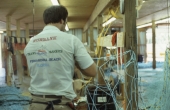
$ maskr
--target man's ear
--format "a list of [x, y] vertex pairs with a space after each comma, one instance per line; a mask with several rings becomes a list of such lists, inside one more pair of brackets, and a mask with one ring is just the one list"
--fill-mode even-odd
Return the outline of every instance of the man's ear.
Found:
[[59, 23], [62, 24], [63, 24], [62, 18]]
[[65, 24], [65, 22], [62, 18], [60, 21], [61, 24]]

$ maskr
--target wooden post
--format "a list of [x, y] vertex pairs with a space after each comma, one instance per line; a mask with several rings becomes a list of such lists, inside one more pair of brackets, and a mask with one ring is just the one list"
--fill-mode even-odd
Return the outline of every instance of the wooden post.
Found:
[[[3, 52], [3, 58], [5, 62], [6, 75], [6, 79], [7, 85], [9, 85], [10, 87], [11, 83], [11, 74], [8, 69], [9, 67], [8, 63], [9, 59], [8, 57], [10, 53], [5, 49], [5, 52]], [[10, 16], [6, 16], [6, 26], [7, 36], [10, 37], [11, 35], [11, 17]]]
[[26, 30], [26, 38], [29, 38], [29, 24], [27, 23], [25, 24]]
[[[98, 35], [101, 36], [103, 35], [101, 35], [102, 29], [102, 27], [103, 19], [101, 15], [100, 16], [99, 15], [97, 19], [98, 21]], [[104, 76], [100, 75], [104, 73], [100, 72], [100, 69], [98, 72], [98, 84], [102, 84], [101, 85], [105, 84], [103, 77]], [[104, 54], [103, 49], [104, 51], [103, 47], [99, 46], [99, 49], [97, 50], [98, 52], [97, 56], [99, 57], [97, 58], [104, 57]], [[104, 59], [100, 59], [98, 62], [98, 67], [99, 67], [104, 63]], [[104, 69], [103, 67], [102, 69]]]
[[16, 37], [20, 37], [20, 20], [16, 20], [17, 28], [17, 32]]
[[94, 41], [93, 30], [93, 26], [90, 26], [90, 50], [93, 51], [94, 51]]
[[[125, 8], [124, 24], [125, 40], [125, 51], [129, 51], [130, 50], [134, 51], [137, 56], [137, 44], [136, 27], [136, 13], [137, 15], [136, 6], [136, 0], [125, 0], [125, 4], [124, 2]], [[125, 102], [127, 109], [125, 110], [136, 110], [138, 106], [138, 89], [137, 79], [132, 78], [135, 77], [135, 78], [139, 77], [136, 75], [138, 74], [137, 71], [134, 70], [134, 65], [132, 64], [126, 68], [126, 72], [129, 74], [125, 74], [125, 89], [126, 93], [125, 98]], [[130, 60], [131, 56], [132, 55], [128, 54], [125, 57], [125, 63], [126, 63]]]
[[88, 29], [85, 33], [85, 36], [87, 44], [88, 44]]
[[17, 70], [18, 82], [16, 83], [21, 84], [22, 84], [23, 80], [24, 69], [23, 68], [22, 58], [21, 54], [19, 50], [16, 50], [16, 60]]
[[138, 52], [137, 52], [139, 56], [140, 54], [140, 45], [141, 47], [140, 43], [141, 45], [140, 40], [140, 32], [141, 32], [139, 28], [138, 31]]
[[6, 29], [8, 38], [10, 35], [11, 37], [11, 26], [10, 28], [11, 24], [11, 18], [12, 17], [8, 16], [6, 18]]
[[145, 31], [145, 53], [144, 58], [144, 62], [147, 62], [147, 42], [146, 33], [146, 29]]
[[85, 39], [85, 33], [83, 31], [82, 38], [82, 42], [85, 43], [86, 42]]
[[83, 39], [82, 37], [83, 43], [87, 42], [86, 36], [87, 36], [86, 32], [83, 32]]
[[156, 51], [155, 46], [156, 42], [155, 37], [156, 37], [155, 30], [156, 24], [155, 26], [155, 21], [152, 21], [152, 45], [153, 43], [152, 49], [153, 61], [153, 65], [152, 65], [154, 70], [155, 68], [156, 70]]

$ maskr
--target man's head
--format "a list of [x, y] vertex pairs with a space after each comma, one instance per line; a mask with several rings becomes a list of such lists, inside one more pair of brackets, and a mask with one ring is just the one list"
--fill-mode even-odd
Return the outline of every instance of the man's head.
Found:
[[60, 6], [52, 6], [46, 9], [43, 14], [44, 23], [47, 25], [47, 24], [51, 24], [55, 25], [62, 31], [66, 30], [65, 29], [65, 26], [67, 22], [68, 13], [67, 9], [63, 6], [59, 5]]

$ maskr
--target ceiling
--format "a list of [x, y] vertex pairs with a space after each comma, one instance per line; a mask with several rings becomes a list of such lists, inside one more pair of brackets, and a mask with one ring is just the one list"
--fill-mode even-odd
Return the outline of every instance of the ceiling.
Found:
[[[143, 3], [142, 8], [141, 6], [141, 10], [139, 10], [139, 18], [137, 20], [137, 24], [139, 25], [152, 22], [152, 20], [156, 20], [155, 21], [169, 17], [170, 13], [168, 15], [168, 10], [170, 9], [170, 0], [148, 0], [147, 2]], [[169, 6], [167, 5], [168, 4], [169, 4]]]
[[[32, 0], [0, 0], [0, 22], [0, 29], [6, 29], [5, 24], [3, 22], [6, 22], [6, 16], [11, 16], [11, 24], [16, 25], [16, 20], [20, 20], [20, 26], [24, 28], [26, 23], [30, 24], [29, 25], [29, 28], [33, 28], [33, 20], [34, 22], [34, 28], [37, 29], [42, 29], [44, 25], [42, 15], [43, 15], [43, 11], [48, 7], [52, 5], [51, 0], [34, 0], [34, 6]], [[59, 3], [67, 8], [69, 14], [68, 17], [68, 25], [70, 29], [73, 28], [83, 28], [85, 24], [88, 20], [98, 1], [99, 0], [59, 0]], [[33, 19], [33, 6], [35, 10], [34, 21]]]
[[[0, 0], [0, 30], [5, 30], [6, 28], [6, 16], [10, 16], [11, 18], [11, 30], [15, 30], [16, 21], [19, 20], [20, 22], [20, 26], [21, 28], [25, 28], [25, 24], [28, 23], [30, 29], [33, 29], [33, 20], [34, 22], [34, 28], [37, 29], [41, 29], [45, 26], [44, 25], [42, 17], [43, 11], [48, 7], [52, 5], [51, 0], [4, 0]], [[68, 26], [70, 29], [79, 28], [83, 28], [89, 19], [96, 5], [99, 1], [100, 0], [59, 0], [60, 4], [66, 7], [69, 13], [68, 20]], [[137, 19], [137, 25], [139, 25], [151, 22], [153, 20], [157, 20], [162, 19], [168, 17], [167, 10], [167, 0], [148, 0], [144, 3], [143, 3], [141, 8], [139, 11], [139, 15]], [[114, 22], [112, 26], [122, 26], [122, 19], [119, 19], [115, 21]], [[33, 19], [33, 6], [35, 9], [34, 21]], [[34, 6], [32, 2], [32, 1], [34, 1]]]

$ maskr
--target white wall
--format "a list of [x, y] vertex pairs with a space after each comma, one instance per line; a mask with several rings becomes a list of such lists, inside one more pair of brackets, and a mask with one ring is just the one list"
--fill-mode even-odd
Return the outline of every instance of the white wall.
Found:
[[[26, 36], [25, 30], [21, 30], [20, 33], [20, 37], [26, 37], [25, 34]], [[12, 31], [11, 34], [12, 36], [16, 36], [16, 31]]]
[[[156, 33], [156, 39], [155, 37], [156, 41], [155, 47], [156, 49], [156, 61], [164, 61], [164, 57], [165, 51], [167, 47], [169, 42], [170, 42], [170, 36], [169, 31], [170, 33], [170, 28], [167, 26], [158, 26], [155, 31]], [[147, 54], [148, 58], [150, 57], [151, 59], [147, 59], [152, 61], [152, 29], [153, 28], [150, 28], [145, 32], [147, 32], [146, 34], [147, 38], [146, 36], [147, 40]]]
[[97, 41], [98, 35], [98, 33], [97, 28], [94, 28], [93, 32], [94, 40]]
[[[146, 47], [144, 46], [146, 43], [145, 37], [146, 33], [147, 32], [141, 32], [139, 33], [140, 39], [138, 36], [137, 39], [138, 37], [137, 42], [137, 44], [141, 44], [140, 45], [140, 50], [139, 54], [141, 55], [145, 55], [146, 51]], [[140, 42], [138, 43], [138, 38]], [[137, 32], [138, 32], [138, 31], [137, 30]], [[138, 34], [137, 33], [137, 35], [138, 35]]]
[[[80, 40], [81, 41], [82, 41], [83, 31], [82, 29], [71, 29], [65, 33], [76, 35], [74, 36], [78, 37]], [[97, 41], [98, 35], [98, 33], [97, 28], [94, 28], [93, 31], [94, 40]], [[20, 37], [25, 37], [26, 35], [25, 30], [21, 30], [20, 35], [22, 36]], [[16, 36], [16, 31], [12, 31], [11, 33], [13, 33], [10, 35], [15, 36]], [[88, 36], [88, 44], [90, 44], [90, 36]], [[88, 33], [90, 33], [89, 30]]]
[[[71, 30], [67, 31], [67, 33], [72, 34], [76, 36], [82, 41], [83, 31], [82, 29], [69, 29]], [[97, 28], [94, 28], [93, 31], [94, 40], [96, 41], [98, 36]], [[90, 36], [88, 36], [88, 46], [90, 43]], [[88, 30], [88, 33], [90, 33], [90, 30]]]
[[71, 30], [67, 31], [67, 33], [75, 35], [77, 37], [82, 41], [82, 36], [83, 30], [81, 29], [69, 29]]

